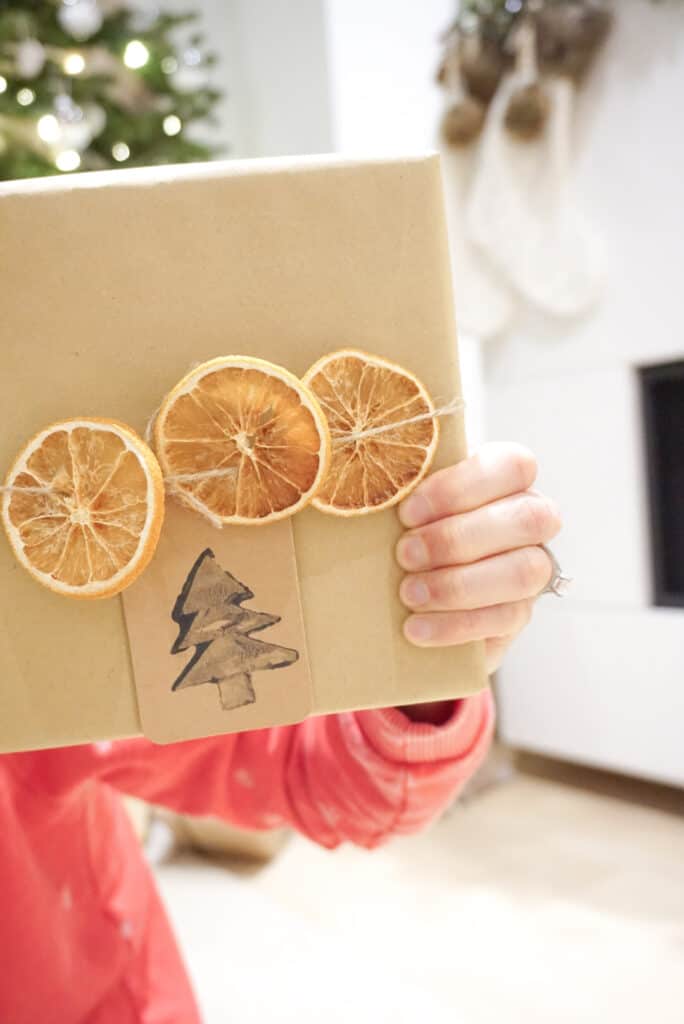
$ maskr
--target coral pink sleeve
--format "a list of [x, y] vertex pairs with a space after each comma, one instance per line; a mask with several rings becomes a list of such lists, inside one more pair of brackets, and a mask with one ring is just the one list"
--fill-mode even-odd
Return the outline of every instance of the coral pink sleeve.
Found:
[[394, 835], [417, 831], [436, 817], [452, 800], [485, 757], [493, 727], [493, 705], [489, 691], [455, 702], [453, 712], [442, 726], [412, 722], [398, 709], [373, 710], [308, 719], [301, 724], [162, 746], [140, 739], [21, 756], [33, 758], [32, 778], [39, 770], [48, 786], [61, 788], [93, 775], [123, 791], [188, 814], [211, 815], [245, 827], [268, 828], [290, 825], [327, 848], [348, 841], [369, 848]]

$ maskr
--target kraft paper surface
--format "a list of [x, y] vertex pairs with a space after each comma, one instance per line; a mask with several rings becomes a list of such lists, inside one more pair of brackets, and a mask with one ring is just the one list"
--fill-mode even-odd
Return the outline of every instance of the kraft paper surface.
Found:
[[[0, 349], [3, 359], [0, 444], [0, 471], [4, 474], [19, 449], [37, 430], [60, 418], [95, 415], [120, 419], [141, 432], [163, 397], [192, 364], [228, 353], [259, 355], [301, 374], [321, 355], [341, 347], [357, 347], [397, 361], [419, 375], [438, 405], [461, 393], [439, 160], [429, 156], [400, 160], [354, 161], [333, 157], [237, 162], [86, 174], [0, 185]], [[311, 684], [311, 713], [429, 700], [472, 693], [486, 684], [481, 644], [443, 650], [417, 650], [402, 638], [404, 611], [396, 595], [401, 576], [392, 552], [401, 531], [394, 510], [344, 521], [307, 509], [291, 521]], [[99, 602], [72, 601], [47, 592], [18, 566], [4, 538], [0, 542], [0, 750], [67, 744], [140, 733], [141, 726], [121, 597]], [[459, 460], [466, 452], [462, 416], [443, 418], [435, 468]], [[253, 565], [240, 569], [256, 598], [246, 606], [280, 614], [250, 581], [263, 575], [256, 550]], [[255, 675], [255, 686], [276, 689], [299, 670], [291, 666]], [[284, 620], [270, 631], [289, 647]], [[197, 686], [197, 694], [211, 703], [214, 686]], [[288, 722], [296, 712], [294, 706], [277, 710]]]
[[259, 527], [231, 527], [218, 530], [196, 514], [169, 502], [160, 544], [148, 569], [123, 595], [143, 733], [159, 743], [303, 720], [312, 709], [311, 688], [290, 520]]

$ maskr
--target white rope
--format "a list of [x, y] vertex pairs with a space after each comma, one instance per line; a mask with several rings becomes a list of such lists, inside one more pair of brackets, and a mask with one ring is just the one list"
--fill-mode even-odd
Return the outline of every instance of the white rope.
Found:
[[464, 401], [458, 397], [454, 397], [449, 403], [431, 411], [409, 418], [380, 426], [338, 435], [333, 440], [333, 444], [343, 444], [382, 434], [415, 423], [444, 416], [453, 414], [463, 409], [465, 405]]

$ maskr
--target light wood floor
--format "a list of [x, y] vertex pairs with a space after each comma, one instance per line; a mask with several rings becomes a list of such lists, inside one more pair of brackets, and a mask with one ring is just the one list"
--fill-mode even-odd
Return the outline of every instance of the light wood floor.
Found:
[[265, 1024], [295, 1021], [299, 1024], [519, 1024], [683, 1024], [684, 1012], [684, 795], [602, 777], [592, 783], [592, 773], [561, 773], [528, 759], [527, 772], [472, 795], [426, 835], [401, 840], [371, 854], [350, 847], [330, 854], [297, 837], [290, 842], [276, 860], [259, 871], [232, 870], [189, 856], [157, 868], [158, 878], [191, 969], [208, 1024]]

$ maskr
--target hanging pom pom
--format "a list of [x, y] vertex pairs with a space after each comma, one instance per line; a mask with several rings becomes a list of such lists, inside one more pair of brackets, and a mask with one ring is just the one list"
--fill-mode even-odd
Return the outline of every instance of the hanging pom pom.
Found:
[[455, 147], [467, 145], [473, 141], [480, 133], [484, 124], [485, 112], [485, 106], [473, 97], [465, 96], [447, 109], [443, 115], [441, 123], [441, 134], [447, 144]]
[[466, 93], [461, 72], [461, 54], [460, 37], [458, 33], [452, 33], [447, 39], [447, 45], [443, 67], [443, 78], [446, 95], [446, 104], [441, 123], [441, 135], [448, 145], [458, 147], [468, 145], [478, 136], [484, 123], [485, 107], [478, 99]]
[[520, 140], [529, 141], [538, 137], [542, 132], [549, 113], [549, 101], [546, 93], [541, 84], [537, 62], [537, 39], [535, 23], [531, 18], [526, 18], [509, 36], [508, 47], [515, 54], [514, 88], [505, 110], [504, 123], [507, 129]]
[[548, 97], [539, 83], [533, 83], [520, 89], [512, 95], [506, 110], [504, 121], [506, 128], [514, 135], [523, 141], [529, 141], [539, 137], [543, 130], [549, 114], [550, 106]]
[[496, 45], [483, 40], [478, 36], [468, 36], [463, 39], [459, 48], [459, 58], [461, 78], [469, 94], [485, 104], [489, 103], [496, 92], [504, 72], [511, 63]]

